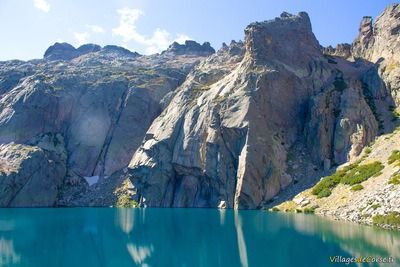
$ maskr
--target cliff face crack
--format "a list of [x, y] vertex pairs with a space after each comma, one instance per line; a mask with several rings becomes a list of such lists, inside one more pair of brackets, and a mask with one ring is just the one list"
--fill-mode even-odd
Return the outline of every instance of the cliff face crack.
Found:
[[119, 100], [118, 106], [117, 106], [115, 115], [114, 116], [112, 120], [105, 139], [100, 151], [100, 152], [96, 161], [96, 163], [92, 172], [92, 176], [94, 176], [98, 171], [99, 176], [103, 178], [105, 171], [105, 163], [109, 147], [114, 134], [115, 130], [119, 123], [120, 118], [123, 111], [126, 106], [129, 95], [130, 90], [134, 90], [127, 85], [126, 84], [127, 87], [123, 92]]

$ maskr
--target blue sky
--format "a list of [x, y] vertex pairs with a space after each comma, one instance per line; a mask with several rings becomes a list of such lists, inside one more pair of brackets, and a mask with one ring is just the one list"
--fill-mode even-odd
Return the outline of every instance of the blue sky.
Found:
[[295, 13], [306, 11], [310, 16], [315, 34], [322, 45], [350, 42], [354, 39], [358, 31], [359, 23], [363, 15], [369, 15], [375, 17], [381, 13], [385, 7], [394, 1], [378, 0], [339, 0], [333, 1], [319, 0], [205, 0], [99, 0], [0, 0], [0, 60], [41, 58], [46, 48], [56, 42], [67, 42], [77, 46], [83, 43], [96, 43], [101, 45], [114, 44], [123, 46], [143, 54], [155, 53], [164, 49], [174, 40], [181, 42], [188, 38], [200, 42], [209, 41], [217, 49], [221, 46], [222, 42], [243, 39], [243, 30], [249, 23], [274, 18], [284, 11]]

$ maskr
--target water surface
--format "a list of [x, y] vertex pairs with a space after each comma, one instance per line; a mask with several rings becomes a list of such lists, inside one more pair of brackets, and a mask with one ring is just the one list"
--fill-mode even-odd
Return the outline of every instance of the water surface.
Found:
[[115, 267], [136, 266], [276, 266], [288, 267], [333, 266], [356, 266], [330, 263], [330, 257], [335, 256], [349, 257], [354, 256], [391, 256], [395, 258], [395, 264], [382, 264], [382, 266], [399, 266], [400, 252], [400, 232], [390, 231], [347, 223], [332, 221], [312, 215], [271, 213], [263, 211], [222, 211], [210, 209], [127, 209], [105, 208], [76, 208], [72, 209], [0, 209], [0, 266], [66, 266], [111, 266]]

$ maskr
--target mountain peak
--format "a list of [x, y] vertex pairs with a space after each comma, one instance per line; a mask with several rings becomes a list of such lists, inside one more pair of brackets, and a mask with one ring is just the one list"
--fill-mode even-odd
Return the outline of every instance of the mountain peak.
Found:
[[70, 60], [86, 54], [99, 52], [103, 54], [112, 55], [120, 57], [136, 57], [140, 54], [131, 51], [122, 47], [114, 45], [107, 45], [102, 48], [102, 47], [96, 44], [90, 44], [92, 43], [82, 45], [77, 48], [68, 43], [60, 43], [56, 42], [55, 44], [51, 46], [46, 50], [44, 55], [44, 59], [51, 60]]
[[64, 42], [62, 43], [56, 42], [55, 44], [51, 46], [46, 50], [44, 54], [44, 58], [50, 60], [69, 60], [77, 56], [77, 52], [75, 47], [68, 43]]
[[394, 60], [399, 61], [400, 59], [398, 51], [400, 51], [400, 46], [398, 43], [398, 39], [400, 35], [400, 4], [392, 4], [387, 6], [381, 15], [380, 15], [374, 20], [369, 16], [364, 16], [360, 22], [359, 33], [358, 37], [354, 40], [352, 52], [355, 57], [361, 57], [373, 62], [376, 62], [382, 58], [391, 58]]
[[297, 16], [286, 12], [283, 12], [280, 17], [262, 22], [256, 22], [249, 25], [245, 30], [245, 42], [247, 51], [256, 62], [261, 62], [270, 61], [275, 59], [289, 65], [298, 65], [304, 63], [309, 59], [321, 54], [319, 44], [312, 31], [311, 23], [308, 14], [304, 12], [300, 12]]
[[176, 42], [173, 42], [166, 51], [162, 52], [165, 53], [171, 53], [177, 55], [189, 54], [200, 55], [210, 55], [214, 53], [216, 53], [215, 52], [214, 48], [212, 48], [209, 42], [204, 42], [202, 45], [192, 40], [187, 40], [186, 39], [185, 44], [180, 44]]

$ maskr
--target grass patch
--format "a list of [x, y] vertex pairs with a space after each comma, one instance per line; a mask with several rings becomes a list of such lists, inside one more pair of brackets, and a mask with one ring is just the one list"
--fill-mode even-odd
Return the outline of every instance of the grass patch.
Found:
[[376, 225], [388, 225], [396, 227], [400, 227], [400, 213], [396, 212], [392, 212], [386, 215], [377, 215], [373, 217], [373, 224]]
[[370, 206], [372, 207], [371, 208], [374, 210], [375, 210], [380, 207], [382, 206], [379, 204], [374, 204]]
[[342, 177], [341, 182], [341, 183], [345, 184], [352, 185], [358, 184], [368, 179], [373, 176], [378, 176], [380, 173], [382, 169], [383, 171], [384, 165], [380, 162], [374, 162], [372, 163], [358, 166], [354, 168], [348, 172]]
[[351, 187], [351, 191], [359, 191], [365, 188], [360, 184], [357, 184]]
[[394, 173], [390, 178], [388, 182], [389, 184], [398, 185], [400, 184], [400, 172], [396, 172], [398, 173]]
[[398, 150], [394, 150], [391, 155], [388, 159], [388, 163], [391, 164], [396, 163], [396, 165], [400, 165], [400, 151]]
[[322, 189], [322, 191], [320, 191], [317, 195], [318, 198], [322, 198], [330, 196], [332, 192], [331, 189], [327, 188], [323, 188], [325, 189]]
[[331, 190], [335, 187], [340, 183], [350, 185], [354, 185], [359, 184], [373, 176], [379, 175], [384, 166], [381, 162], [375, 162], [363, 165], [359, 165], [359, 161], [355, 163], [347, 166], [339, 170], [338, 170], [333, 174], [329, 176], [325, 177], [313, 187], [311, 193], [319, 198], [327, 197], [331, 195]]

